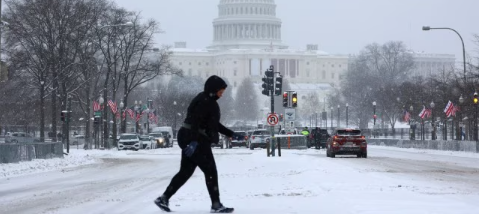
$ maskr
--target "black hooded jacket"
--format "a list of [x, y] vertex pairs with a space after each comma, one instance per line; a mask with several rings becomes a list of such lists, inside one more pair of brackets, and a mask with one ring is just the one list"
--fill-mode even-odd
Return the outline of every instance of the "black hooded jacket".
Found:
[[[218, 91], [227, 87], [227, 84], [220, 77], [213, 75], [206, 80], [203, 92], [199, 93], [191, 102], [188, 108], [186, 118], [183, 122], [192, 126], [189, 130], [190, 135], [189, 142], [195, 140], [202, 144], [208, 144], [209, 148], [211, 143], [218, 143], [219, 139], [219, 132], [232, 138], [233, 132], [220, 123], [220, 119], [221, 115], [219, 106], [217, 102], [219, 98], [217, 95]], [[205, 131], [206, 136], [199, 130]]]

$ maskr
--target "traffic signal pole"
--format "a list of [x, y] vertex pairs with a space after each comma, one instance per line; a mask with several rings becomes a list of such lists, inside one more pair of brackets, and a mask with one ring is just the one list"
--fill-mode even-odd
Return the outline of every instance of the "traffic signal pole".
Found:
[[[278, 72], [274, 72], [274, 67], [272, 64], [266, 72], [265, 73], [265, 77], [261, 79], [264, 83], [262, 85], [263, 91], [262, 89], [262, 94], [266, 95], [271, 97], [271, 114], [275, 114], [274, 105], [274, 96], [276, 95], [280, 95], [282, 90], [282, 76], [278, 77], [274, 77], [276, 73], [280, 73]], [[270, 132], [271, 130], [271, 137], [269, 142], [271, 147], [271, 151], [269, 154], [269, 147], [266, 147], [268, 152], [267, 155], [270, 156], [270, 155], [275, 156], [275, 133], [274, 128], [275, 130], [275, 125], [271, 125]], [[278, 144], [279, 154], [280, 157], [280, 144]]]

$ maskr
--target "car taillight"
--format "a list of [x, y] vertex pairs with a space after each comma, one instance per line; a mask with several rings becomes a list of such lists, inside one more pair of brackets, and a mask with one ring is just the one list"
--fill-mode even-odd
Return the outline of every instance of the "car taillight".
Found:
[[361, 136], [361, 139], [365, 140], [365, 136]]
[[252, 136], [252, 139], [255, 139], [255, 136]]
[[336, 135], [332, 138], [335, 140], [339, 139], [338, 138], [338, 136]]
[[248, 139], [248, 135], [247, 137], [246, 135], [244, 139], [247, 140]]

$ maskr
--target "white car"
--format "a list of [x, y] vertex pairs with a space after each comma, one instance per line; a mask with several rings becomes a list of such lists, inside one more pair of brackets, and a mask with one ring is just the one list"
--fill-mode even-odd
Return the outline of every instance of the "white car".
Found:
[[118, 150], [129, 150], [127, 149], [138, 151], [140, 148], [141, 150], [141, 145], [139, 137], [137, 134], [133, 134], [125, 133], [126, 134], [121, 134], [120, 137], [118, 144]]
[[151, 136], [146, 135], [142, 135], [141, 137], [140, 135], [141, 148], [144, 149], [153, 149], [157, 148], [156, 145], [156, 144], [153, 137]]

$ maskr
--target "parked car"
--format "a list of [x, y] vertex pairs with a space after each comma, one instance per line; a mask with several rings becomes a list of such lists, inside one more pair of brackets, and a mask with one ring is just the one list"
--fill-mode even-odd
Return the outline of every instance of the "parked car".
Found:
[[233, 137], [228, 140], [229, 147], [227, 148], [238, 147], [248, 147], [247, 142], [248, 137], [247, 136], [247, 132], [245, 131], [234, 131], [234, 132], [237, 136], [236, 135], [237, 139]]
[[121, 134], [120, 137], [118, 144], [118, 150], [125, 150], [129, 149], [137, 151], [141, 148], [141, 145], [139, 137], [137, 134], [125, 133], [123, 134]]
[[334, 132], [333, 136], [328, 139], [327, 143], [326, 156], [333, 158], [337, 155], [357, 155], [358, 159], [360, 157], [367, 158], [367, 143], [365, 137], [361, 133], [360, 129], [338, 129]]
[[270, 137], [271, 135], [270, 131], [269, 131], [265, 129], [260, 129], [254, 131], [250, 138], [249, 147], [252, 151], [255, 148], [266, 148], [266, 139]]
[[153, 137], [151, 136], [146, 135], [142, 135], [141, 137], [140, 135], [140, 141], [142, 150], [143, 149], [154, 149], [156, 148], [156, 144]]

